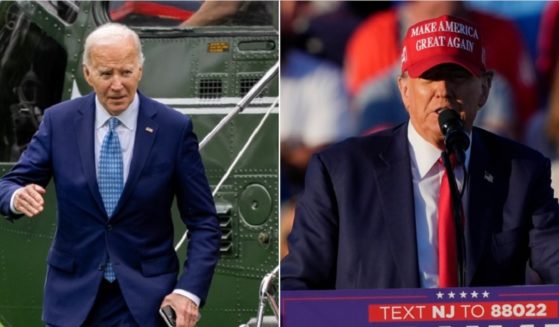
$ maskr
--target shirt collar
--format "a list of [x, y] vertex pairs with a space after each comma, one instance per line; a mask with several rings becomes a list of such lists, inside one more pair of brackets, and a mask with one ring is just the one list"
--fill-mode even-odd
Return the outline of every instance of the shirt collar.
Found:
[[[408, 132], [407, 134], [409, 143], [410, 155], [412, 162], [417, 169], [420, 178], [423, 178], [431, 169], [440, 157], [442, 151], [421, 137], [410, 121], [408, 123]], [[465, 153], [465, 166], [468, 167], [469, 163], [471, 149], [472, 145], [471, 138], [471, 133], [466, 133], [470, 139], [470, 145]]]
[[[139, 106], [139, 98], [137, 93], [136, 93], [133, 100], [127, 109], [117, 116], [122, 125], [126, 128], [132, 131], [136, 129]], [[112, 116], [108, 112], [103, 106], [96, 95], [95, 98], [95, 128], [97, 129], [104, 125]]]

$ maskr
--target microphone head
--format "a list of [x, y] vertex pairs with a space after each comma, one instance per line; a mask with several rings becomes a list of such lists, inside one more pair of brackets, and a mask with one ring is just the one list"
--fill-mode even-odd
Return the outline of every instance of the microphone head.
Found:
[[440, 129], [443, 135], [447, 134], [449, 128], [463, 128], [463, 124], [458, 113], [452, 109], [444, 108], [439, 112], [438, 121]]
[[464, 131], [464, 126], [462, 121], [459, 115], [456, 111], [446, 108], [444, 108], [439, 114], [438, 120], [440, 129], [442, 133], [445, 137], [445, 144], [447, 148], [451, 151], [459, 150], [464, 151], [469, 147], [470, 143], [469, 137], [467, 135]]

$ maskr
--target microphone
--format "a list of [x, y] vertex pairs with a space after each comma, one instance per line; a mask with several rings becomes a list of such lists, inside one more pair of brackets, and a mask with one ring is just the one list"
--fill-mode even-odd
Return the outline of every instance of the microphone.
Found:
[[445, 138], [444, 140], [446, 148], [449, 153], [454, 152], [459, 163], [463, 164], [465, 160], [465, 152], [471, 143], [468, 136], [464, 131], [464, 126], [459, 114], [455, 111], [444, 107], [439, 114], [438, 120], [440, 129]]

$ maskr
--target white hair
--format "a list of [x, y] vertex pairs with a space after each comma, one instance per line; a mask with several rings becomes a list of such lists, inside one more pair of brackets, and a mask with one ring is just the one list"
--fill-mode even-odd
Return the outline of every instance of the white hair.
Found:
[[82, 61], [84, 65], [89, 66], [90, 64], [90, 55], [92, 47], [99, 45], [116, 44], [120, 44], [122, 40], [128, 38], [132, 39], [136, 46], [138, 54], [138, 60], [141, 66], [143, 66], [144, 60], [141, 43], [137, 33], [125, 25], [117, 23], [108, 23], [98, 27], [91, 33], [87, 36], [85, 43]]

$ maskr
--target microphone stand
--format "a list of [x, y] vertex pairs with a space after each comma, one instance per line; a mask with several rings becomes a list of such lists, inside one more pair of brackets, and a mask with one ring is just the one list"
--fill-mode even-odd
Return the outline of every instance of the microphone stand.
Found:
[[[454, 173], [450, 160], [449, 152], [448, 150], [441, 153], [446, 173], [448, 178], [452, 202], [452, 209], [455, 225], [458, 271], [458, 287], [465, 287], [465, 273], [466, 269], [465, 254], [465, 241], [464, 237], [462, 213], [463, 213], [462, 203], [460, 193], [458, 189]], [[459, 157], [458, 151], [454, 151], [457, 158], [463, 158], [465, 156]], [[460, 160], [459, 163], [463, 164]]]

